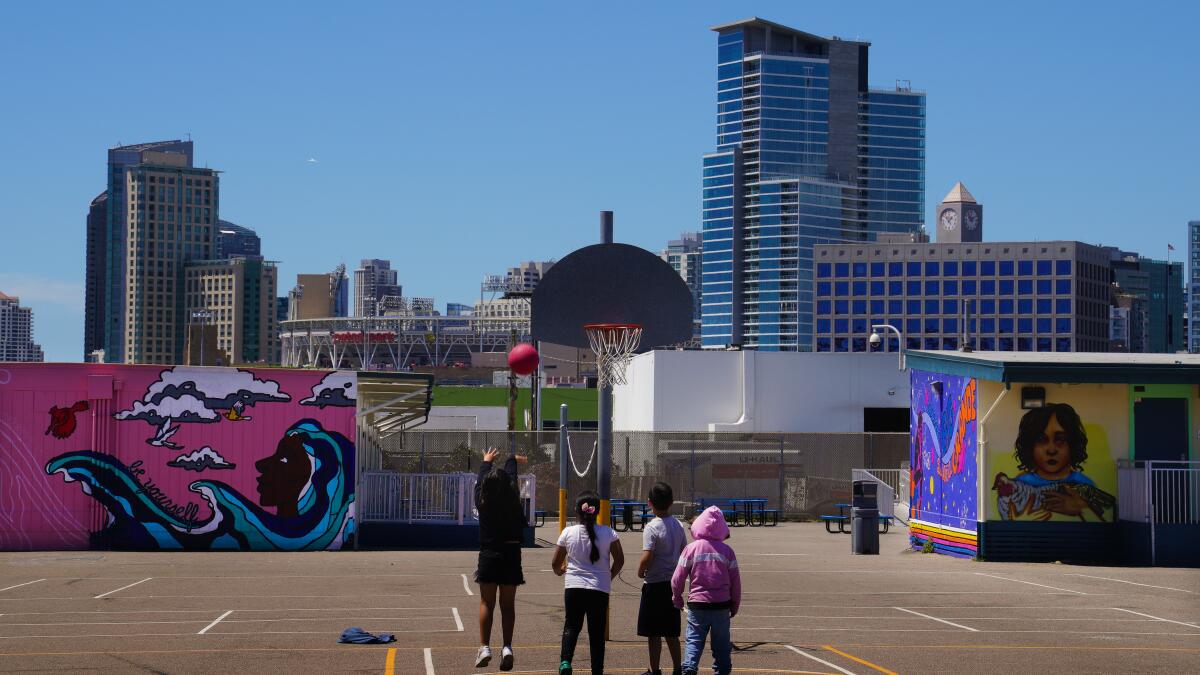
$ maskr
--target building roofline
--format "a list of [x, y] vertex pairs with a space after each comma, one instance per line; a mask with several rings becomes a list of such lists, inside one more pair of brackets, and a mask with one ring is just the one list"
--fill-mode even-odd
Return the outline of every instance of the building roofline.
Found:
[[755, 16], [710, 27], [711, 31], [718, 32], [743, 25], [760, 25], [787, 32], [812, 40], [828, 43], [836, 41], [870, 46], [870, 42], [858, 40], [844, 40], [836, 36], [828, 38], [803, 31]]
[[905, 350], [906, 360], [910, 368], [963, 376], [1005, 383], [1039, 382], [1058, 383], [1169, 384], [1193, 384], [1200, 380], [1200, 356], [1184, 354], [1127, 354], [1113, 353], [959, 352], [947, 351]]

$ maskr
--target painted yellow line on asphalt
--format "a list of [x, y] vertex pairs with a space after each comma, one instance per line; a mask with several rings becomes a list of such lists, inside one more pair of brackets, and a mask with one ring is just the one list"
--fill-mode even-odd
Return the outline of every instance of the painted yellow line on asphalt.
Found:
[[895, 672], [835, 648], [830, 645], [823, 645], [823, 648], [834, 653], [880, 672], [890, 675], [898, 675]]
[[385, 663], [385, 669], [384, 671], [385, 675], [394, 675], [396, 652], [396, 648], [390, 648], [387, 652]]

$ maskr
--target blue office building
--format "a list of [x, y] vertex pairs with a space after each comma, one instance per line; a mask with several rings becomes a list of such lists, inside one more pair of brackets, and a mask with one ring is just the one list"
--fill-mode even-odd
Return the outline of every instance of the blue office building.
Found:
[[717, 150], [703, 158], [703, 202], [702, 345], [707, 348], [737, 346], [773, 351], [811, 351], [814, 334], [813, 246], [873, 241], [881, 233], [920, 233], [923, 224], [925, 96], [904, 84], [885, 91], [867, 87], [867, 43], [819, 37], [756, 18], [715, 27], [718, 34]]

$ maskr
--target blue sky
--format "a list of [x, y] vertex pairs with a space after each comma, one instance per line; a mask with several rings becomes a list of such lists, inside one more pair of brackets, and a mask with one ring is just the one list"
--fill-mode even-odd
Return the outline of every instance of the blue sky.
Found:
[[222, 170], [221, 217], [258, 230], [268, 258], [281, 261], [281, 290], [290, 288], [298, 272], [321, 272], [368, 257], [391, 258], [407, 294], [468, 303], [478, 299], [480, 277], [527, 259], [551, 259], [597, 240], [599, 210], [615, 210], [617, 239], [655, 250], [700, 222], [700, 156], [715, 144], [715, 37], [709, 26], [755, 15], [814, 33], [870, 40], [872, 84], [887, 86], [902, 78], [928, 93], [927, 212], [960, 178], [985, 206], [987, 239], [1075, 239], [1133, 249], [1161, 259], [1172, 242], [1183, 260], [1187, 220], [1200, 218], [1200, 92], [1194, 30], [1200, 11], [1191, 3], [897, 3], [893, 2], [451, 3], [100, 3], [23, 3], [0, 10], [0, 86], [5, 104], [0, 136], [0, 288], [35, 308], [36, 334], [50, 360], [79, 360], [82, 351], [84, 225], [88, 202], [104, 188], [106, 149], [113, 145], [188, 136], [196, 142], [197, 163]]

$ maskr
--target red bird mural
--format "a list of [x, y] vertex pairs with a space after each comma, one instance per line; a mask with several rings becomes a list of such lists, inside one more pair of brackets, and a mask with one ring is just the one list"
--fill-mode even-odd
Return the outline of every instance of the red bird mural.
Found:
[[44, 435], [52, 435], [58, 439], [64, 439], [71, 436], [75, 431], [77, 427], [76, 414], [88, 410], [89, 406], [87, 400], [82, 400], [65, 409], [53, 405], [49, 411], [50, 421]]

